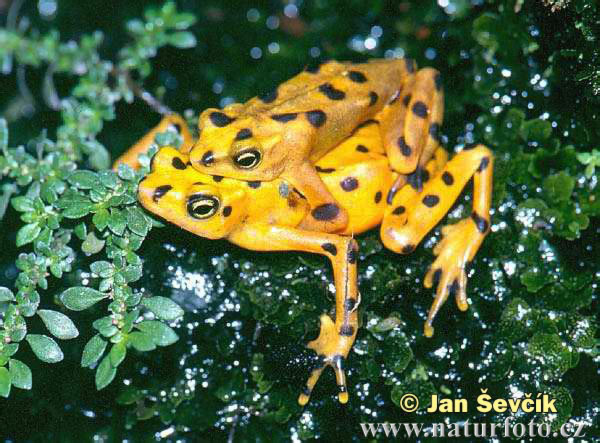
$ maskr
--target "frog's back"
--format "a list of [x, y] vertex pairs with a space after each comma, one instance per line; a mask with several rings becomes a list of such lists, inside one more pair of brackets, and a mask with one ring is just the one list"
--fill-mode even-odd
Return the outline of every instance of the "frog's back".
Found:
[[[313, 69], [308, 68], [267, 93], [256, 96], [244, 104], [240, 115], [254, 115], [268, 113], [302, 112], [314, 108], [314, 104], [320, 102], [330, 103], [323, 100], [323, 96], [331, 96], [330, 100], [351, 101], [356, 98], [356, 93], [375, 91], [384, 94], [391, 83], [394, 91], [401, 77], [407, 72], [412, 72], [412, 62], [401, 59], [375, 59], [365, 63], [355, 63], [329, 61]], [[333, 82], [345, 84], [346, 90], [340, 90], [345, 96], [341, 100], [341, 94], [333, 92], [322, 86]]]
[[297, 116], [306, 120], [307, 129], [315, 130], [311, 160], [315, 161], [353, 132], [358, 125], [376, 116], [397, 93], [406, 77], [414, 68], [411, 62], [401, 59], [394, 60], [376, 60], [359, 64], [332, 62], [325, 63], [317, 70], [304, 71], [281, 85], [269, 94], [253, 98], [240, 109], [240, 117], [253, 117], [259, 120], [267, 116]]

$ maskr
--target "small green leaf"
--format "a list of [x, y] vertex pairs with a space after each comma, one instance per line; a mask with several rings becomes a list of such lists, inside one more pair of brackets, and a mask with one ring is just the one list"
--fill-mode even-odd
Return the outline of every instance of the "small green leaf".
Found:
[[35, 240], [41, 231], [41, 228], [38, 223], [31, 223], [21, 227], [18, 232], [16, 238], [16, 243], [17, 247], [20, 247]]
[[99, 179], [104, 186], [111, 189], [115, 189], [120, 182], [117, 177], [117, 175], [114, 171], [110, 170], [104, 170], [99, 172], [98, 173]]
[[402, 325], [402, 320], [396, 316], [393, 315], [381, 320], [373, 327], [373, 331], [377, 333], [381, 333], [389, 331], [397, 327]]
[[66, 218], [72, 219], [76, 219], [81, 218], [87, 215], [90, 211], [92, 207], [92, 203], [83, 202], [81, 203], [75, 203], [69, 206], [63, 210], [62, 215]]
[[122, 341], [113, 345], [109, 353], [111, 364], [115, 368], [119, 366], [126, 357], [126, 341], [122, 339]]
[[169, 43], [174, 46], [182, 49], [196, 47], [196, 39], [194, 35], [190, 32], [184, 31], [186, 32], [179, 32], [172, 34], [169, 38]]
[[100, 185], [100, 181], [95, 173], [90, 171], [84, 170], [77, 170], [71, 174], [67, 179], [69, 183], [81, 189], [91, 189]]
[[585, 169], [585, 174], [588, 179], [592, 177], [595, 171], [595, 168], [597, 166], [593, 163], [591, 163], [587, 165]]
[[113, 208], [108, 219], [108, 226], [111, 231], [117, 235], [121, 236], [126, 228], [126, 219], [122, 212], [117, 209]]
[[103, 248], [106, 242], [97, 238], [94, 232], [89, 232], [85, 240], [82, 244], [82, 252], [89, 254], [94, 254], [100, 252]]
[[3, 354], [9, 357], [13, 355], [18, 351], [19, 345], [16, 343], [10, 343], [12, 344], [4, 345], [4, 349], [2, 353]]
[[69, 317], [59, 312], [51, 310], [38, 310], [37, 313], [39, 315], [51, 334], [58, 338], [63, 340], [76, 338], [79, 334], [79, 333], [75, 325]]
[[16, 300], [11, 290], [5, 287], [0, 287], [0, 302], [12, 301]]
[[548, 139], [552, 134], [552, 127], [550, 122], [546, 120], [536, 119], [532, 119], [522, 124], [521, 131], [521, 136], [526, 140], [538, 141], [539, 142]]
[[99, 171], [107, 169], [110, 167], [110, 155], [107, 149], [101, 144], [97, 144], [92, 152], [89, 156], [88, 160], [91, 167]]
[[548, 333], [538, 332], [529, 340], [527, 351], [536, 359], [544, 374], [544, 380], [557, 380], [570, 368], [574, 366], [572, 363], [575, 352], [566, 345], [558, 334], [554, 333]]
[[30, 345], [35, 355], [42, 361], [49, 363], [56, 363], [62, 361], [64, 357], [63, 352], [55, 341], [51, 338], [44, 335], [30, 334], [26, 336], [26, 340]]
[[111, 365], [110, 357], [106, 355], [100, 363], [97, 368], [95, 378], [95, 383], [98, 390], [101, 390], [112, 382], [116, 374], [116, 368]]
[[123, 276], [126, 280], [128, 282], [132, 282], [136, 281], [140, 279], [142, 275], [142, 266], [140, 265], [130, 265], [126, 267], [126, 268], [123, 272]]
[[150, 222], [146, 218], [142, 211], [136, 207], [127, 207], [127, 225], [132, 232], [141, 236], [146, 236], [147, 233], [151, 226]]
[[55, 204], [57, 208], [65, 209], [69, 207], [74, 205], [89, 204], [89, 205], [93, 204], [89, 197], [76, 191], [72, 189], [70, 189], [65, 192]]
[[186, 29], [191, 26], [196, 22], [196, 17], [192, 13], [179, 13], [175, 15], [174, 20], [174, 25], [176, 29], [181, 30]]
[[[588, 152], [581, 152], [583, 153], [578, 153], [576, 157], [578, 161], [585, 165], [590, 164], [593, 158], [592, 154]], [[13, 199], [13, 206], [14, 204], [14, 200], [16, 199]]]
[[85, 240], [85, 239], [87, 235], [87, 227], [85, 223], [86, 222], [81, 222], [74, 228], [74, 232], [76, 235], [80, 240]]
[[521, 283], [526, 286], [528, 292], [534, 293], [538, 291], [545, 286], [550, 283], [548, 275], [544, 272], [540, 271], [538, 267], [532, 267], [521, 273], [520, 278]]
[[129, 181], [133, 180], [134, 177], [135, 179], [135, 173], [133, 169], [128, 165], [124, 163], [119, 163], [117, 173], [120, 178], [124, 180]]
[[118, 328], [113, 324], [113, 320], [111, 316], [105, 316], [93, 322], [93, 327], [101, 333], [104, 337], [110, 337], [114, 335], [118, 332]]
[[112, 264], [106, 261], [96, 261], [89, 266], [92, 272], [103, 278], [109, 277], [113, 275], [113, 269]]
[[575, 186], [575, 179], [562, 170], [561, 172], [546, 177], [543, 182], [543, 188], [545, 196], [551, 201], [560, 202], [569, 200]]
[[159, 318], [167, 321], [171, 321], [183, 316], [184, 312], [182, 308], [175, 302], [168, 298], [160, 296], [157, 296], [143, 299], [141, 303]]
[[151, 336], [152, 340], [159, 346], [167, 346], [174, 343], [178, 340], [178, 337], [171, 327], [159, 321], [145, 321], [135, 325], [139, 330]]
[[100, 358], [106, 349], [107, 343], [98, 333], [89, 340], [85, 346], [82, 354], [81, 365], [83, 367], [89, 367], [96, 363]]
[[139, 316], [139, 309], [135, 309], [126, 314], [123, 320], [123, 326], [121, 329], [124, 333], [128, 333], [132, 330], [134, 323], [137, 319]]
[[6, 398], [9, 396], [11, 387], [11, 376], [8, 369], [5, 367], [0, 367], [0, 396]]
[[100, 281], [98, 287], [99, 291], [104, 292], [108, 291], [112, 288], [113, 284], [113, 279], [111, 278], [105, 278]]
[[140, 332], [135, 331], [130, 333], [128, 337], [131, 344], [135, 349], [141, 352], [145, 352], [153, 350], [157, 347], [150, 335]]
[[14, 359], [9, 359], [9, 371], [11, 377], [12, 385], [20, 389], [30, 390], [32, 387], [32, 373], [29, 367], [25, 364], [18, 360]]
[[60, 296], [60, 299], [65, 306], [70, 310], [79, 311], [84, 310], [107, 297], [108, 295], [88, 287], [74, 287], [66, 289]]
[[95, 213], [92, 219], [92, 221], [97, 228], [101, 231], [106, 227], [108, 223], [109, 213], [107, 209], [103, 208], [101, 209]]
[[25, 196], [19, 196], [12, 199], [11, 202], [14, 209], [19, 212], [29, 212], [34, 210], [33, 201], [33, 200]]
[[118, 396], [116, 400], [118, 404], [125, 405], [132, 404], [144, 397], [144, 394], [138, 389], [132, 386], [127, 386]]

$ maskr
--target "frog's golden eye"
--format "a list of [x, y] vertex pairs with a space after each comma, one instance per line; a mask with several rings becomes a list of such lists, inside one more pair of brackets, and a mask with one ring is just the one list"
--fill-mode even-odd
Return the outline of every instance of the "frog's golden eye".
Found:
[[187, 210], [189, 215], [197, 219], [205, 219], [211, 217], [218, 211], [220, 204], [219, 199], [213, 196], [204, 194], [196, 194], [189, 197], [187, 204]]
[[237, 167], [244, 169], [251, 169], [257, 166], [260, 162], [262, 157], [260, 151], [256, 149], [252, 148], [238, 152], [233, 159]]

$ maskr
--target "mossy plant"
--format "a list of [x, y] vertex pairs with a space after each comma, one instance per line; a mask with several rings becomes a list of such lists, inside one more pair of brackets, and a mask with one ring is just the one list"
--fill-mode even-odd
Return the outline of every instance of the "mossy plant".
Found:
[[[142, 258], [136, 253], [154, 222], [136, 203], [137, 182], [148, 172], [149, 156], [142, 158], [142, 167], [138, 172], [122, 164], [117, 171], [109, 170], [109, 153], [96, 138], [106, 120], [113, 120], [115, 103], [120, 100], [131, 100], [133, 93], [130, 77], [134, 72], [143, 79], [151, 73], [149, 58], [162, 46], [170, 44], [182, 48], [196, 45], [194, 35], [184, 30], [194, 23], [194, 16], [177, 12], [174, 3], [167, 3], [159, 10], [147, 10], [144, 21], [134, 20], [127, 24], [133, 40], [119, 52], [118, 63], [102, 60], [98, 51], [103, 38], [100, 32], [82, 37], [80, 43], [61, 43], [57, 32], [27, 35], [8, 29], [0, 30], [0, 56], [7, 63], [38, 67], [42, 64], [50, 64], [51, 74], [67, 73], [78, 77], [71, 96], [60, 101], [57, 105], [63, 116], [63, 124], [58, 128], [56, 141], [50, 140], [44, 133], [32, 139], [27, 146], [10, 147], [6, 120], [0, 118], [0, 170], [4, 181], [4, 197], [20, 215], [23, 224], [16, 233], [15, 243], [18, 248], [29, 246], [32, 252], [19, 254], [14, 260], [19, 273], [14, 283], [14, 290], [2, 288], [3, 313], [0, 334], [0, 395], [8, 397], [12, 386], [24, 389], [32, 388], [32, 373], [28, 366], [15, 358], [22, 342], [27, 341], [37, 358], [46, 363], [58, 363], [65, 358], [60, 346], [51, 336], [28, 333], [28, 323], [38, 315], [52, 336], [63, 340], [76, 338], [80, 333], [68, 315], [54, 310], [40, 309], [40, 291], [48, 291], [50, 278], [60, 279], [78, 263], [78, 271], [88, 270], [86, 280], [92, 279], [97, 285], [69, 287], [56, 296], [54, 305], [60, 309], [81, 311], [107, 300], [109, 314], [94, 321], [91, 326], [97, 331], [84, 348], [81, 361], [82, 367], [96, 367], [96, 387], [101, 390], [112, 381], [129, 348], [145, 352], [177, 341], [177, 335], [166, 322], [175, 321], [183, 315], [181, 308], [167, 297], [145, 297], [130, 286], [142, 277]], [[85, 264], [85, 255], [102, 259]], [[75, 243], [80, 251], [79, 255], [72, 247]], [[112, 75], [115, 85], [108, 85]], [[168, 142], [175, 143], [172, 134]]]
[[[37, 439], [32, 430], [59, 439], [169, 438], [227, 440], [360, 439], [360, 422], [442, 422], [448, 414], [423, 412], [433, 394], [474, 400], [484, 388], [494, 399], [546, 392], [557, 398], [558, 414], [516, 414], [512, 420], [547, 422], [555, 429], [567, 421], [583, 421], [590, 436], [600, 407], [598, 372], [598, 216], [600, 212], [597, 171], [600, 128], [597, 39], [599, 18], [594, 1], [546, 2], [504, 1], [318, 2], [234, 5], [227, 2], [164, 4], [145, 10], [142, 2], [130, 2], [114, 10], [102, 2], [64, 1], [55, 9], [9, 10], [6, 27], [0, 30], [0, 58], [2, 69], [0, 139], [0, 212], [4, 229], [0, 299], [0, 388], [4, 437]], [[309, 405], [303, 409], [295, 401], [314, 357], [302, 346], [318, 333], [318, 316], [332, 305], [331, 275], [326, 260], [306, 254], [249, 252], [220, 241], [204, 240], [155, 220], [135, 202], [136, 185], [148, 169], [149, 155], [142, 158], [143, 169], [110, 171], [110, 161], [155, 124], [160, 112], [188, 110], [190, 124], [202, 109], [245, 100], [285, 80], [305, 66], [330, 58], [361, 61], [371, 57], [409, 56], [442, 72], [446, 89], [444, 144], [452, 152], [474, 142], [486, 143], [496, 155], [492, 228], [469, 272], [469, 311], [460, 314], [450, 299], [443, 308], [432, 340], [422, 336], [422, 325], [433, 294], [421, 285], [440, 232], [436, 229], [411, 256], [399, 256], [382, 248], [376, 231], [360, 236], [361, 329], [348, 362], [350, 404], [337, 404], [332, 373], [319, 382]], [[450, 415], [450, 421], [502, 422], [511, 413], [483, 414], [472, 408], [465, 414]], [[398, 405], [405, 392], [417, 395], [422, 407], [414, 414], [403, 413]], [[443, 223], [455, 222], [470, 212], [468, 190]], [[156, 144], [178, 143], [177, 134], [163, 133]]]

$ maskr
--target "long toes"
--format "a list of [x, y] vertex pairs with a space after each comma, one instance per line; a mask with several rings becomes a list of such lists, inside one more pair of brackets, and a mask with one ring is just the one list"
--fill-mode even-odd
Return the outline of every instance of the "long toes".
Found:
[[440, 280], [436, 288], [436, 294], [428, 314], [424, 327], [424, 335], [427, 337], [432, 337], [434, 332], [433, 322], [442, 305], [443, 305], [448, 297], [449, 293], [452, 289], [452, 284], [448, 275], [442, 272], [438, 274]]
[[339, 391], [338, 394], [338, 399], [340, 403], [344, 404], [348, 402], [348, 396], [345, 372], [343, 368], [344, 359], [340, 356], [338, 356], [333, 359], [332, 366], [334, 370]]
[[429, 320], [429, 319], [425, 322], [424, 327], [424, 335], [428, 338], [429, 338], [433, 337], [435, 329], [433, 328], [432, 324], [432, 320]]
[[466, 291], [467, 278], [464, 271], [460, 271], [459, 286], [458, 290], [455, 294], [455, 298], [458, 309], [464, 312], [464, 311], [468, 310], [468, 305]]
[[305, 406], [308, 402], [310, 399], [311, 391], [306, 387], [304, 387], [301, 393], [298, 398], [298, 404], [301, 406]]
[[424, 282], [424, 286], [427, 288], [438, 287], [439, 283], [442, 273], [442, 268], [436, 266], [437, 260], [429, 269], [425, 277]]
[[308, 379], [305, 386], [302, 391], [298, 398], [298, 403], [302, 406], [306, 405], [310, 399], [311, 392], [319, 379], [323, 371], [324, 367], [325, 366], [321, 366], [314, 369]]
[[338, 401], [343, 404], [347, 403], [349, 398], [347, 388], [346, 377], [344, 367], [344, 358], [340, 356], [335, 356], [328, 362], [314, 369], [308, 379], [298, 398], [298, 403], [302, 406], [306, 405], [310, 399], [311, 394], [323, 371], [326, 366], [330, 366], [334, 369], [338, 390]]

